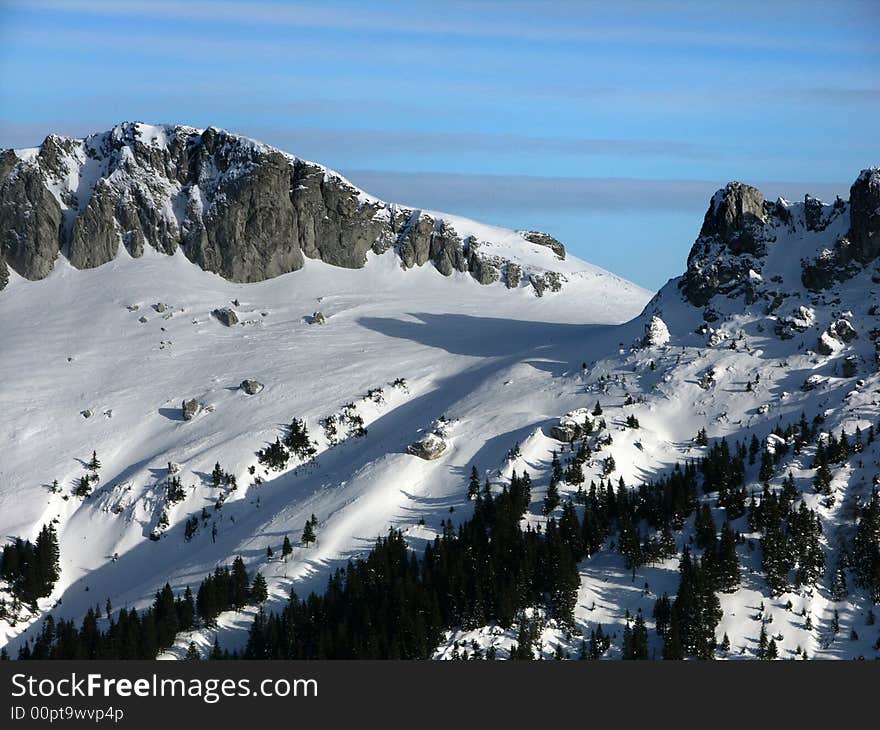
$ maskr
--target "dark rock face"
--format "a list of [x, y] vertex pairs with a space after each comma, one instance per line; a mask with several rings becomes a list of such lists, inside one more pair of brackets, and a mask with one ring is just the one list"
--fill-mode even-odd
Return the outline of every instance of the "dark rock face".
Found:
[[47, 187], [45, 179], [38, 167], [18, 165], [16, 155], [10, 150], [5, 150], [0, 158], [0, 249], [3, 253], [0, 257], [0, 281], [4, 286], [8, 278], [6, 263], [23, 277], [32, 280], [44, 278], [51, 270], [60, 249], [62, 213], [60, 206]]
[[408, 268], [424, 265], [429, 260], [431, 240], [435, 225], [434, 219], [426, 215], [420, 216], [416, 213], [407, 224], [402, 234], [399, 249], [399, 253], [403, 267]]
[[497, 265], [478, 255], [479, 244], [471, 238], [467, 241], [468, 261], [468, 269], [473, 277], [481, 284], [486, 285], [491, 284], [499, 280], [500, 274]]
[[764, 255], [763, 229], [767, 219], [767, 207], [759, 190], [741, 183], [732, 182], [713, 196], [706, 214], [700, 233], [689, 255], [687, 271], [681, 284], [685, 297], [696, 306], [705, 306], [716, 294], [729, 292], [748, 281], [749, 270], [760, 270], [760, 265], [755, 260]]
[[[75, 219], [71, 232], [68, 257], [72, 265], [80, 269], [93, 268], [104, 264], [115, 258], [119, 245], [119, 235], [114, 215], [113, 193], [104, 181], [99, 181], [94, 194], [83, 213]], [[131, 251], [132, 255], [140, 255], [142, 248], [138, 251]]]
[[847, 237], [852, 245], [852, 256], [861, 263], [870, 262], [880, 254], [880, 168], [871, 168], [863, 171], [852, 186], [850, 192], [850, 229]]
[[550, 248], [559, 258], [564, 260], [566, 255], [564, 245], [556, 239], [548, 234], [538, 231], [521, 231], [520, 235], [527, 241]]
[[715, 236], [727, 244], [733, 254], [758, 253], [757, 238], [766, 221], [764, 197], [758, 189], [738, 182], [730, 182], [724, 189], [715, 194], [706, 213], [700, 236], [707, 237]]
[[814, 231], [820, 231], [824, 230], [827, 224], [823, 217], [823, 206], [822, 201], [810, 195], [805, 195], [804, 208], [805, 223], [807, 230]]
[[[7, 264], [28, 279], [45, 278], [62, 248], [76, 268], [93, 268], [113, 260], [122, 244], [134, 258], [142, 255], [146, 245], [170, 255], [180, 247], [192, 262], [233, 282], [254, 282], [301, 269], [306, 256], [345, 268], [363, 268], [369, 251], [381, 254], [394, 248], [405, 269], [430, 263], [441, 273], [468, 272], [483, 285], [499, 281], [507, 260], [479, 253], [479, 243], [455, 230], [451, 224], [418, 211], [390, 205], [370, 198], [338, 175], [322, 167], [215, 128], [153, 127], [139, 123], [122, 123], [110, 131], [78, 140], [50, 135], [36, 153], [29, 151], [20, 160], [12, 150], [0, 152], [0, 289], [8, 279]], [[550, 248], [561, 260], [566, 255], [563, 245], [545, 233], [530, 231], [519, 234], [526, 240]], [[507, 286], [518, 286], [522, 272], [512, 263], [507, 270]], [[79, 181], [75, 190], [66, 186], [71, 179]]]
[[277, 153], [266, 156], [248, 173], [223, 182], [214, 193], [215, 202], [203, 220], [195, 221], [188, 227], [185, 251], [188, 258], [205, 270], [213, 271], [232, 281], [254, 282], [302, 268], [303, 258], [297, 237], [296, 212], [289, 193], [291, 182], [289, 166], [285, 158]]
[[[833, 247], [814, 259], [804, 261], [802, 265], [802, 281], [810, 290], [817, 291], [828, 288], [838, 281], [843, 281], [859, 272], [862, 267], [880, 256], [880, 169], [870, 168], [862, 171], [850, 189], [850, 226], [846, 235], [835, 242]], [[832, 215], [838, 215], [846, 209], [846, 203], [838, 197], [831, 209]], [[829, 223], [823, 218], [816, 224], [807, 216], [807, 225], [817, 225], [821, 231]]]
[[323, 169], [313, 164], [297, 161], [295, 165], [295, 173], [290, 185], [292, 204], [295, 210], [299, 244], [304, 254], [312, 258], [318, 258], [327, 263], [348, 268], [360, 268], [366, 263], [366, 256], [386, 224], [375, 218], [380, 205], [372, 203], [361, 203], [356, 190], [339, 178], [328, 176]]

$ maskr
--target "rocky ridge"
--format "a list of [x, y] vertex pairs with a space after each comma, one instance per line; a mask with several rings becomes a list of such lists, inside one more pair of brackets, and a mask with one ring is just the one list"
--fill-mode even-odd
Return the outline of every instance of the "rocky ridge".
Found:
[[122, 247], [134, 258], [142, 256], [147, 245], [169, 256], [180, 249], [190, 261], [233, 282], [256, 282], [303, 268], [306, 257], [344, 268], [363, 268], [369, 253], [381, 254], [393, 249], [404, 269], [431, 264], [444, 276], [466, 271], [481, 284], [503, 283], [509, 288], [531, 285], [536, 296], [559, 289], [565, 280], [565, 246], [545, 232], [494, 229], [460, 219], [383, 202], [365, 193], [331, 170], [221, 129], [124, 122], [109, 131], [76, 139], [50, 134], [38, 148], [0, 152], [0, 290], [8, 283], [10, 268], [29, 281], [46, 278], [60, 255], [78, 269], [94, 268], [115, 259]]

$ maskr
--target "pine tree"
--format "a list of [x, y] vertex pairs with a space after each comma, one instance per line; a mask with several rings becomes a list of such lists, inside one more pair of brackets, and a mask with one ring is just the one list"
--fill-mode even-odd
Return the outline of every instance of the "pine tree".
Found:
[[543, 513], [546, 515], [550, 514], [560, 503], [560, 496], [558, 488], [555, 482], [551, 480], [550, 484], [549, 484], [547, 493], [543, 503]]
[[307, 548], [311, 542], [312, 543], [316, 541], [316, 536], [313, 524], [311, 520], [306, 522], [301, 539], [301, 541]]
[[774, 464], [773, 459], [769, 451], [765, 448], [762, 453], [760, 469], [759, 470], [759, 479], [763, 482], [768, 482], [773, 478], [774, 470]]
[[91, 459], [87, 466], [88, 470], [96, 472], [100, 469], [102, 465], [97, 456], [96, 451], [94, 451]]
[[722, 527], [719, 544], [716, 577], [717, 584], [720, 591], [727, 593], [735, 591], [740, 583], [740, 572], [736, 548], [736, 537], [729, 523], [725, 521]]
[[285, 440], [285, 444], [294, 455], [305, 461], [311, 458], [317, 453], [317, 449], [312, 442], [305, 423], [303, 420], [293, 419], [291, 423]]
[[225, 474], [218, 461], [212, 471], [212, 484], [214, 488], [219, 488], [223, 482]]
[[467, 496], [469, 500], [473, 500], [479, 495], [480, 489], [480, 481], [476, 466], [472, 466], [471, 474], [469, 480]]
[[202, 659], [201, 655], [194, 641], [190, 641], [185, 657], [185, 661], [197, 661]]
[[283, 541], [282, 550], [282, 559], [286, 559], [293, 551], [292, 545], [290, 541], [288, 536], [285, 536]]
[[265, 602], [268, 598], [267, 582], [261, 573], [257, 573], [253, 581], [250, 592], [251, 601], [258, 604]]
[[232, 573], [231, 598], [231, 605], [240, 611], [248, 602], [249, 598], [249, 588], [250, 580], [243, 560], [239, 555], [233, 560]]

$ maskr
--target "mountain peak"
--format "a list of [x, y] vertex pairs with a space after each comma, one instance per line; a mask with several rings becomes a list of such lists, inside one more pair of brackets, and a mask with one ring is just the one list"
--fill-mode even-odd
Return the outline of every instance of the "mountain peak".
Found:
[[529, 285], [537, 296], [559, 290], [569, 277], [592, 266], [566, 258], [564, 245], [548, 234], [537, 231], [515, 231], [481, 224], [459, 217], [390, 204], [369, 195], [330, 169], [221, 128], [123, 121], [108, 130], [79, 139], [49, 134], [38, 148], [4, 151], [0, 161], [0, 288], [8, 281], [7, 266], [28, 280], [46, 277], [61, 254], [77, 269], [97, 267], [115, 258], [121, 247], [137, 259], [148, 246], [171, 256], [179, 249], [195, 264], [235, 282], [255, 282], [300, 269], [308, 257], [346, 268], [362, 268], [369, 255], [395, 251], [404, 269], [431, 263], [441, 274], [468, 273], [481, 284], [504, 283], [509, 289]]

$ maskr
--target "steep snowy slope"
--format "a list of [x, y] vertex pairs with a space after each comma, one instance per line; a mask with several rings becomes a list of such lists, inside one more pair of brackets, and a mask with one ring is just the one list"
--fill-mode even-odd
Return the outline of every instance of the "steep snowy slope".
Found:
[[[253, 225], [239, 228], [224, 200], [255, 201], [266, 186], [212, 188], [212, 204], [226, 211], [200, 230], [188, 212], [165, 231], [172, 245], [133, 246], [118, 226], [143, 176], [116, 160], [174, 148], [172, 194], [161, 181], [157, 199], [134, 209], [153, 212], [177, 195], [200, 196], [203, 168], [194, 178], [174, 167], [193, 150], [215, 162], [266, 150], [228, 138], [217, 158], [211, 131], [147, 129], [149, 140], [131, 141], [140, 128], [121, 130], [112, 167], [87, 177], [92, 202], [106, 179], [111, 213], [91, 216], [79, 201], [58, 238], [64, 253], [31, 282], [16, 274], [45, 240], [38, 183], [27, 184], [32, 215], [3, 218], [30, 252], [24, 259], [6, 243], [13, 270], [0, 297], [0, 408], [4, 458], [0, 465], [0, 531], [34, 540], [42, 524], [54, 521], [60, 538], [62, 576], [39, 611], [79, 620], [91, 606], [147, 607], [166, 580], [177, 595], [238, 555], [269, 581], [268, 611], [282, 608], [290, 592], [322, 591], [330, 571], [363, 554], [393, 525], [417, 551], [441, 532], [443, 520], [465, 521], [475, 513], [465, 489], [472, 466], [499, 492], [515, 472], [532, 475], [531, 505], [522, 524], [548, 531], [570, 498], [584, 516], [593, 485], [615, 489], [640, 517], [623, 540], [622, 519], [580, 565], [573, 625], [562, 625], [541, 609], [529, 610], [512, 626], [451, 627], [434, 656], [453, 659], [467, 652], [507, 657], [533, 619], [535, 656], [579, 656], [601, 629], [611, 643], [596, 654], [619, 658], [638, 614], [648, 627], [647, 656], [660, 657], [670, 644], [652, 615], [664, 593], [675, 600], [684, 550], [711, 564], [722, 524], [729, 524], [739, 573], [734, 585], [717, 590], [721, 613], [707, 648], [718, 658], [755, 658], [772, 649], [781, 658], [873, 658], [880, 650], [872, 606], [880, 597], [880, 510], [867, 509], [880, 478], [878, 342], [880, 338], [880, 171], [868, 169], [855, 180], [849, 201], [766, 202], [756, 189], [734, 182], [714, 195], [684, 272], [654, 296], [573, 258], [544, 234], [504, 231], [441, 214], [410, 211], [396, 230], [394, 207], [373, 200], [327, 171], [317, 208], [302, 207], [296, 158], [281, 157], [282, 202], [248, 209]], [[645, 485], [691, 469], [698, 486], [683, 519], [667, 534], [642, 514]], [[255, 609], [223, 612], [217, 627], [180, 635], [166, 656], [181, 657], [191, 640], [205, 651], [217, 637], [225, 648], [243, 648]], [[295, 419], [303, 419], [317, 454], [271, 465], [272, 445]], [[38, 616], [19, 606], [0, 623], [9, 650], [16, 650], [39, 631]], [[319, 235], [303, 222], [336, 209], [340, 189], [358, 202]], [[90, 227], [82, 252], [112, 254], [81, 267], [74, 244], [76, 223]], [[15, 183], [46, 150], [19, 153], [4, 186]], [[304, 546], [299, 537], [314, 514], [317, 542]], [[108, 222], [115, 232], [107, 248], [93, 246]], [[563, 502], [542, 511], [553, 482]], [[289, 559], [278, 559], [285, 536], [295, 545]], [[292, 215], [266, 223], [288, 200]], [[553, 478], [554, 451], [561, 458], [563, 477]], [[254, 170], [276, 169], [261, 156]], [[102, 467], [88, 469], [94, 450]]]
[[[285, 596], [294, 578], [320, 588], [329, 566], [368, 546], [392, 524], [408, 529], [416, 536], [438, 524], [461, 499], [461, 480], [472, 464], [499, 465], [508, 448], [578, 402], [577, 389], [560, 378], [590, 352], [616, 348], [618, 333], [610, 326], [635, 315], [649, 298], [646, 292], [590, 265], [571, 260], [565, 291], [538, 299], [530, 288], [481, 287], [466, 273], [443, 277], [430, 266], [403, 272], [393, 251], [371, 257], [362, 271], [307, 260], [304, 270], [252, 284], [235, 284], [197, 268], [179, 253], [170, 257], [147, 249], [139, 260], [124, 254], [96, 269], [78, 271], [60, 259], [47, 279], [32, 283], [15, 276], [0, 296], [0, 328], [5, 344], [0, 355], [3, 460], [0, 466], [0, 533], [33, 539], [41, 525], [55, 519], [61, 546], [61, 578], [43, 609], [58, 601], [54, 615], [79, 619], [87, 609], [110, 598], [113, 607], [144, 607], [167, 580], [178, 592], [239, 554], [268, 577], [272, 595]], [[292, 418], [303, 418], [320, 451], [313, 463], [298, 469], [294, 458], [283, 473], [260, 467], [255, 452], [281, 436]], [[425, 461], [405, 451], [445, 416], [447, 450], [437, 461]], [[311, 513], [319, 518], [317, 546], [296, 548], [291, 560], [266, 562], [267, 545], [279, 554], [284, 535], [296, 544]], [[338, 414], [342, 437], [349, 429], [343, 418], [348, 403], [368, 431], [331, 448], [320, 421]], [[167, 508], [168, 527], [160, 531], [169, 461], [178, 466], [186, 498]], [[101, 462], [100, 480], [87, 500], [72, 495], [94, 450]], [[211, 472], [216, 462], [237, 479], [237, 489], [211, 487]], [[240, 324], [226, 328], [211, 312], [225, 306], [235, 311]], [[181, 402], [196, 398], [203, 406], [193, 420], [183, 421]], [[1, 629], [15, 651], [24, 623]], [[196, 515], [200, 530], [188, 543], [184, 537], [186, 519]], [[238, 385], [253, 378], [264, 386], [249, 396]], [[224, 618], [237, 626], [246, 626], [246, 613]], [[325, 324], [311, 323], [319, 310]], [[225, 506], [214, 510], [221, 493]]]
[[[765, 532], [749, 523], [750, 505], [741, 517], [723, 505], [718, 491], [703, 495], [719, 528], [726, 518], [743, 539], [737, 550], [743, 576], [735, 593], [719, 593], [723, 615], [715, 630], [719, 645], [726, 634], [731, 647], [715, 655], [727, 658], [755, 658], [762, 626], [782, 658], [847, 658], [880, 656], [873, 605], [880, 597], [876, 575], [871, 589], [860, 583], [853, 539], [880, 480], [880, 445], [872, 436], [880, 427], [880, 268], [880, 171], [865, 170], [854, 183], [849, 204], [839, 199], [830, 206], [808, 196], [803, 203], [766, 203], [758, 190], [735, 183], [714, 195], [684, 276], [667, 283], [636, 320], [620, 330], [627, 351], [598, 358], [577, 380], [585, 391], [580, 410], [561, 421], [560, 433], [583, 422], [594, 402], [600, 402], [613, 441], [585, 463], [586, 483], [606, 477], [605, 458], [612, 456], [616, 465], [609, 478], [634, 486], [708, 453], [697, 434], [706, 433], [708, 446], [725, 438], [732, 453], [738, 441], [749, 447], [755, 437], [760, 449], [746, 459], [743, 487], [762, 504], [765, 481], [776, 496], [791, 473], [800, 503], [818, 515], [823, 566], [818, 579], [797, 586], [797, 558], [783, 576], [783, 590], [770, 587], [765, 561]], [[575, 633], [546, 622], [538, 639], [547, 658], [558, 650], [577, 657], [583, 640], [601, 624], [612, 639], [607, 656], [621, 657], [624, 628], [640, 611], [650, 628], [657, 598], [677, 592], [679, 556], [627, 570], [624, 556], [607, 547], [582, 564]], [[516, 643], [517, 632], [492, 627], [451, 633], [437, 655], [444, 657], [494, 648], [501, 657]], [[545, 486], [551, 449], [566, 445], [539, 435], [510, 469], [542, 465]], [[817, 482], [817, 448], [830, 449], [844, 432], [849, 444], [846, 458], [832, 459], [829, 484]], [[819, 434], [812, 442], [798, 443], [797, 426], [803, 415]], [[676, 538], [679, 551], [686, 544], [697, 551], [693, 518]], [[649, 655], [661, 657], [663, 640], [650, 631]], [[772, 476], [761, 476], [763, 453], [769, 454]], [[879, 533], [869, 543], [876, 571]], [[577, 486], [562, 482], [561, 493], [575, 498]], [[545, 522], [535, 503], [530, 521]], [[643, 537], [654, 532], [643, 524]]]

